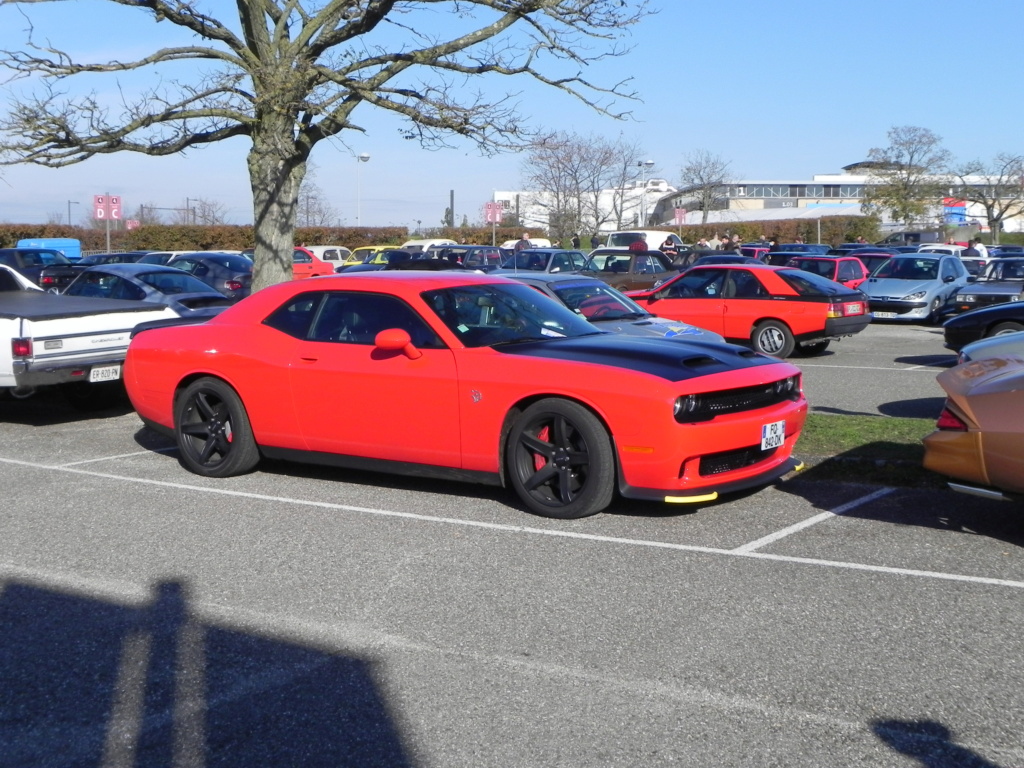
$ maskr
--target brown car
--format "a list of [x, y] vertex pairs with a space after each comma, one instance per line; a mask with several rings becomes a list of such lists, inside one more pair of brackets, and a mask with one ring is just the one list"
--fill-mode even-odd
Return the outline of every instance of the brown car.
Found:
[[937, 380], [947, 394], [947, 400], [934, 432], [924, 438], [925, 451], [924, 467], [964, 482], [949, 482], [951, 489], [988, 498], [1024, 500], [1024, 358], [1010, 353], [966, 362], [939, 374]]
[[656, 284], [675, 276], [677, 271], [668, 258], [659, 251], [633, 251], [622, 249], [597, 249], [591, 253], [585, 266], [581, 273], [598, 279], [621, 291], [650, 289]]

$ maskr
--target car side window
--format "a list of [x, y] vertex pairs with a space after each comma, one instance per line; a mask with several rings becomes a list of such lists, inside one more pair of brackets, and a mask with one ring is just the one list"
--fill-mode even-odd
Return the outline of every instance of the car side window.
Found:
[[132, 300], [142, 300], [145, 296], [145, 292], [135, 285], [128, 281], [116, 276], [112, 276], [108, 285], [108, 294], [111, 299]]
[[761, 298], [768, 295], [759, 281], [753, 274], [746, 270], [734, 270], [730, 273], [725, 295], [730, 298], [748, 299]]
[[396, 297], [362, 292], [332, 292], [327, 294], [314, 322], [310, 336], [311, 340], [363, 345], [373, 345], [378, 333], [384, 330], [398, 328], [407, 331], [414, 346], [424, 349], [445, 349], [444, 343], [422, 318], [409, 306]]
[[322, 292], [307, 292], [291, 298], [272, 313], [264, 320], [263, 324], [289, 335], [299, 339], [307, 339], [315, 315], [324, 295]]
[[844, 261], [839, 263], [838, 276], [839, 281], [856, 279], [862, 276], [857, 273], [854, 263]]
[[310, 263], [312, 260], [310, 256], [304, 251], [303, 251], [297, 249], [293, 251], [293, 261], [296, 263]]
[[725, 270], [711, 269], [699, 269], [690, 272], [672, 283], [662, 298], [718, 298], [722, 295], [724, 282], [726, 277]]

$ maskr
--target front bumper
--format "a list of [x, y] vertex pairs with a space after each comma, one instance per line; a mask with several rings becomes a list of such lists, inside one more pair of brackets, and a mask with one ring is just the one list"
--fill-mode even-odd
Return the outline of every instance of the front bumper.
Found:
[[[887, 300], [879, 300], [871, 299], [869, 303], [873, 318], [891, 320], [911, 321], [928, 320], [930, 313], [929, 302], [914, 302]], [[879, 317], [876, 313], [890, 314], [892, 317]]]

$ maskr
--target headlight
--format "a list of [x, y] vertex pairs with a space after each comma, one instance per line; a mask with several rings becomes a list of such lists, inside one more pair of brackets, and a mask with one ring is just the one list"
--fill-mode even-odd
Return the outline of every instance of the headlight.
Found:
[[920, 291], [904, 296], [902, 300], [909, 301], [918, 301], [923, 299], [927, 296], [927, 291]]
[[795, 375], [774, 383], [774, 389], [777, 395], [791, 397], [795, 398], [799, 391], [799, 376]]
[[674, 405], [674, 416], [677, 420], [693, 414], [697, 411], [701, 403], [700, 397], [692, 394], [677, 398]]
[[970, 303], [976, 301], [976, 297], [973, 295], [959, 295], [956, 297], [956, 301], [961, 302], [966, 302]]

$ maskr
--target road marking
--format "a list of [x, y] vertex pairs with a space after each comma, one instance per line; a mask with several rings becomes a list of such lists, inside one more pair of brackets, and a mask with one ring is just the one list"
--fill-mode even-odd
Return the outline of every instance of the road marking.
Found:
[[920, 365], [903, 367], [859, 366], [832, 365], [822, 364], [810, 364], [803, 362], [798, 365], [801, 369], [808, 368], [823, 368], [836, 369], [859, 370], [893, 371], [896, 372], [910, 372], [933, 371], [940, 367], [944, 368], [947, 366], [934, 366]]
[[752, 552], [765, 546], [818, 523], [842, 515], [851, 510], [891, 493], [896, 489], [885, 487], [877, 490], [865, 496], [842, 505], [834, 510], [824, 512], [757, 540], [741, 546], [731, 551], [737, 554]]
[[176, 446], [170, 447], [140, 451], [91, 459], [70, 462], [55, 466], [59, 468], [64, 468], [76, 466], [84, 464], [93, 463], [142, 455], [150, 455], [153, 453], [166, 453], [178, 450]]
[[494, 531], [580, 540], [584, 541], [762, 560], [886, 574], [1024, 589], [1024, 581], [1020, 581], [837, 561], [715, 548], [639, 539], [632, 539], [562, 530], [458, 519], [389, 510], [216, 488], [209, 488], [182, 483], [141, 478], [92, 471], [73, 467], [51, 466], [0, 457], [0, 463], [44, 470], [63, 472], [132, 483], [292, 505], [349, 512]]

